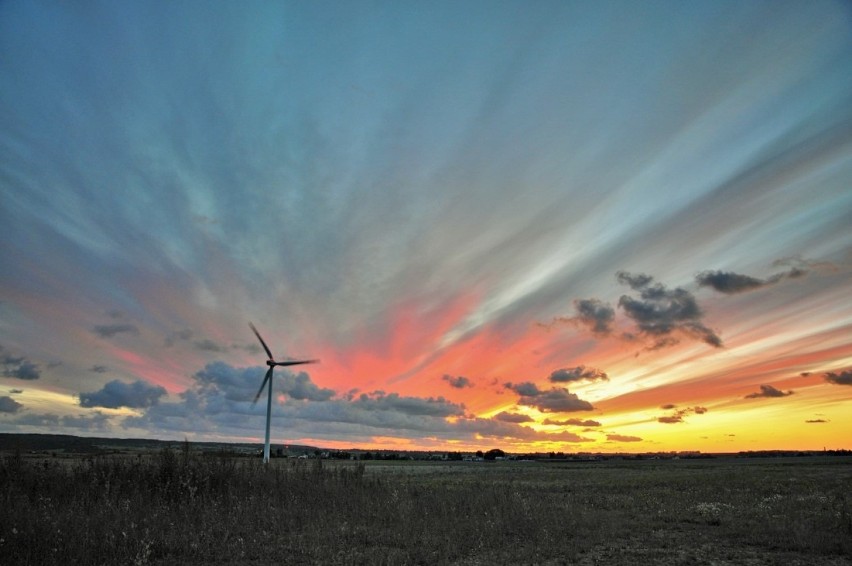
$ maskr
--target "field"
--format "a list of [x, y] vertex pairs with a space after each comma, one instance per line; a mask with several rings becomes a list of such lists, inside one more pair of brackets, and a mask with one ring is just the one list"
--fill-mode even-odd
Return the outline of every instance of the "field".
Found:
[[0, 564], [459, 564], [752, 564], [852, 564], [852, 458], [834, 457], [540, 463], [536, 462], [333, 462], [318, 460], [275, 460], [267, 467], [252, 459], [163, 450], [148, 455], [59, 458], [7, 455], [0, 462]]

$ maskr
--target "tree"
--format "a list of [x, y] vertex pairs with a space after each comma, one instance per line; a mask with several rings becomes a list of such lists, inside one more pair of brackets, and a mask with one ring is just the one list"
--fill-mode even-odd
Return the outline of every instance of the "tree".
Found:
[[499, 457], [505, 457], [505, 452], [500, 449], [491, 449], [484, 454], [484, 459], [492, 461]]

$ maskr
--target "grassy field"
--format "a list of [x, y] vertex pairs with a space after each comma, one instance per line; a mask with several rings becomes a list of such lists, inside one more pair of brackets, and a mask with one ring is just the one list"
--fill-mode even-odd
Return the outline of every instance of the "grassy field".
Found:
[[38, 460], [11, 454], [0, 461], [0, 564], [461, 564], [784, 564], [852, 564], [852, 462], [849, 458], [739, 459], [567, 463], [499, 462], [490, 463], [346, 462], [274, 460], [268, 469], [255, 460], [165, 451], [150, 455]]

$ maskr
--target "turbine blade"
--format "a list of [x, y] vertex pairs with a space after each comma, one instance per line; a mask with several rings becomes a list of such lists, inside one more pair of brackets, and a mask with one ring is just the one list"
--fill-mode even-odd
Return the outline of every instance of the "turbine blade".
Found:
[[320, 360], [316, 359], [312, 359], [310, 360], [298, 360], [286, 361], [274, 362], [274, 365], [279, 366], [288, 366], [306, 364], [320, 363]]
[[268, 356], [268, 359], [273, 360], [274, 358], [269, 348], [263, 339], [254, 325], [250, 321], [249, 323], [251, 328], [259, 340], [262, 345]]
[[274, 367], [270, 367], [266, 374], [264, 379], [251, 405], [255, 405], [263, 391], [267, 383], [270, 379], [272, 375]]

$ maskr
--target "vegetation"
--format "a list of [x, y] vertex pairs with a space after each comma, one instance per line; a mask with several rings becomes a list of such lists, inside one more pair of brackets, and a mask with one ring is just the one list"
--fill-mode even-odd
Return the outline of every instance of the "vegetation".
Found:
[[485, 462], [340, 462], [280, 459], [265, 467], [255, 459], [196, 455], [187, 446], [181, 451], [163, 450], [151, 455], [32, 460], [15, 453], [0, 460], [0, 564], [171, 564], [175, 563], [332, 564], [632, 564], [638, 561], [692, 564], [848, 564], [852, 558], [852, 462], [847, 458], [813, 458], [793, 460], [722, 460], [559, 463]]

